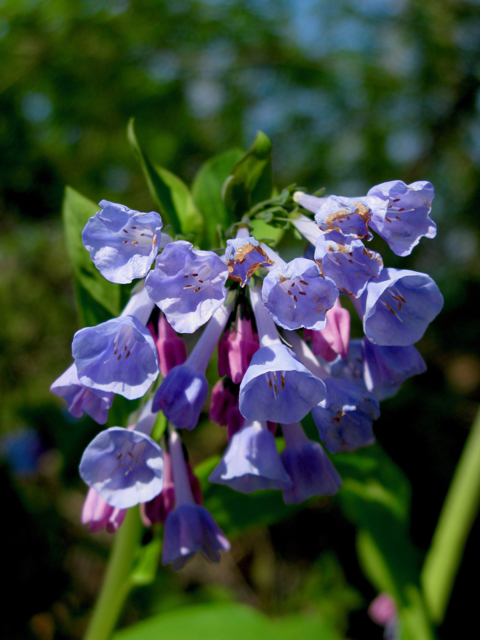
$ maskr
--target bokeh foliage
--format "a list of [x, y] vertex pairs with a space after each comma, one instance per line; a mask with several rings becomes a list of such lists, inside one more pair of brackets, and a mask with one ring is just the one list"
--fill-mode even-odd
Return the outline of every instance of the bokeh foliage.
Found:
[[[427, 549], [447, 486], [480, 399], [479, 311], [474, 308], [479, 289], [477, 200], [480, 192], [480, 11], [477, 2], [445, 0], [242, 0], [2, 0], [0, 7], [0, 219], [0, 302], [3, 313], [0, 327], [1, 429], [4, 434], [26, 424], [40, 433], [47, 454], [34, 480], [18, 483], [4, 465], [8, 501], [17, 521], [28, 522], [20, 543], [13, 528], [7, 539], [16, 551], [6, 561], [13, 577], [12, 595], [42, 576], [50, 576], [52, 585], [41, 592], [25, 589], [25, 619], [35, 620], [26, 630], [4, 619], [6, 638], [39, 637], [37, 626], [55, 624], [58, 637], [81, 637], [86, 612], [98, 586], [82, 574], [86, 563], [100, 568], [106, 542], [87, 535], [77, 524], [82, 487], [75, 476], [81, 450], [98, 428], [92, 421], [71, 422], [48, 392], [49, 384], [69, 365], [71, 333], [78, 328], [71, 271], [60, 219], [65, 184], [97, 203], [103, 197], [146, 212], [155, 207], [126, 135], [127, 122], [134, 116], [138, 138], [152, 161], [176, 174], [189, 186], [205, 160], [230, 148], [249, 148], [259, 128], [273, 140], [273, 179], [280, 188], [295, 181], [313, 190], [326, 185], [328, 193], [363, 194], [371, 185], [394, 178], [431, 180], [436, 187], [433, 215], [440, 227], [437, 240], [420, 242], [407, 266], [433, 275], [445, 296], [446, 308], [419, 345], [430, 372], [407, 383], [397, 397], [385, 402], [375, 430], [379, 441], [412, 484], [412, 515], [403, 525], [420, 551]], [[354, 527], [330, 501], [240, 538], [234, 554], [241, 571], [224, 570], [222, 597], [199, 569], [175, 578], [163, 570], [149, 597], [138, 591], [124, 621], [184, 603], [218, 600], [228, 594], [271, 613], [327, 606], [329, 582], [318, 579], [315, 595], [304, 586], [333, 560], [332, 581], [337, 587], [336, 622], [352, 638], [382, 633], [366, 621], [365, 607], [376, 592], [362, 575], [354, 551]], [[442, 634], [451, 637], [460, 610], [476, 611], [467, 584], [474, 562], [464, 562]], [[194, 463], [219, 452], [224, 438], [216, 427], [204, 425], [188, 444]], [[15, 557], [23, 553], [24, 569], [16, 573]], [[392, 253], [385, 260], [391, 266], [400, 266]], [[472, 559], [476, 550], [469, 544], [466, 557]]]

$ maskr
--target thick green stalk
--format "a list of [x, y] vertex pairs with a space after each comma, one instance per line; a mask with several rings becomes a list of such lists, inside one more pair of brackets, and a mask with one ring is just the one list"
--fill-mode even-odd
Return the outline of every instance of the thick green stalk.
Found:
[[421, 577], [425, 599], [433, 621], [440, 624], [443, 620], [467, 538], [479, 507], [480, 500], [480, 411], [479, 411], [459, 461], [439, 518], [430, 549], [426, 557]]
[[138, 508], [132, 508], [127, 511], [125, 519], [120, 529], [116, 532], [106, 572], [100, 593], [95, 606], [84, 640], [108, 640], [111, 636], [124, 603], [132, 586], [130, 575], [132, 570], [134, 557], [138, 546], [142, 527]]

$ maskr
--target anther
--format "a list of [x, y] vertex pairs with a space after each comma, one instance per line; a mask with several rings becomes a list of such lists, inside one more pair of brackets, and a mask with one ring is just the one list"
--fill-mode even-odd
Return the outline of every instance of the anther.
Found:
[[137, 243], [138, 245], [138, 241], [134, 240], [136, 241], [132, 241], [132, 244], [136, 245]]
[[123, 232], [128, 233], [128, 230], [124, 229], [123, 228]]
[[272, 383], [271, 379], [268, 380], [269, 386], [271, 389], [272, 387]]
[[121, 452], [116, 458], [117, 462], [122, 456]]
[[276, 385], [274, 385], [275, 394], [276, 393], [278, 393], [278, 389]]
[[299, 294], [300, 295], [307, 295], [306, 292], [304, 292], [300, 291]]
[[138, 227], [135, 226], [131, 226], [131, 229], [135, 229]]
[[130, 353], [130, 349], [125, 356], [125, 358], [126, 360], [129, 356], [131, 352]]
[[131, 452], [127, 452], [127, 455], [131, 457], [132, 459], [134, 457], [132, 453]]
[[283, 374], [281, 374], [281, 386], [282, 390], [284, 390], [285, 384], [285, 378]]
[[305, 280], [300, 280], [299, 282], [304, 285], [307, 286], [308, 286], [308, 282], [304, 281]]
[[122, 240], [123, 244], [125, 244], [129, 241], [125, 240], [123, 242]]
[[388, 303], [385, 303], [388, 310], [394, 315], [396, 315], [395, 311], [394, 311]]
[[201, 287], [199, 287], [193, 290], [195, 291], [193, 292], [197, 292], [201, 290]]
[[115, 347], [114, 354], [115, 356], [118, 352], [118, 349], [116, 348]]
[[117, 360], [120, 360], [121, 358], [121, 354], [119, 354]]

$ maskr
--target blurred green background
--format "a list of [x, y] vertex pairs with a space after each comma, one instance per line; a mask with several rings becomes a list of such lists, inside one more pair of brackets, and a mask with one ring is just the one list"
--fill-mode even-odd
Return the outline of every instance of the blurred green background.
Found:
[[[4, 574], [8, 587], [4, 611], [22, 610], [21, 616], [1, 616], [0, 636], [11, 639], [81, 638], [100, 581], [110, 541], [108, 534], [90, 534], [78, 523], [84, 489], [76, 474], [82, 449], [99, 428], [91, 420], [74, 421], [48, 387], [70, 363], [70, 343], [77, 324], [71, 276], [60, 220], [63, 189], [68, 184], [92, 200], [110, 199], [144, 212], [154, 208], [144, 180], [126, 139], [126, 124], [134, 115], [138, 136], [153, 159], [190, 183], [201, 164], [212, 155], [236, 146], [247, 148], [260, 128], [272, 139], [274, 176], [279, 188], [295, 182], [313, 191], [325, 185], [328, 194], [363, 195], [372, 185], [392, 179], [432, 181], [436, 190], [432, 216], [440, 228], [436, 241], [423, 240], [408, 259], [400, 260], [382, 246], [386, 265], [424, 270], [434, 277], [445, 297], [445, 308], [418, 346], [428, 363], [429, 372], [406, 383], [397, 397], [382, 403], [382, 415], [374, 428], [379, 442], [407, 476], [412, 486], [411, 536], [421, 553], [428, 548], [441, 505], [480, 400], [480, 268], [478, 264], [480, 175], [480, 5], [473, 0], [0, 0], [0, 385], [1, 480], [3, 500]], [[152, 589], [138, 589], [122, 617], [122, 625], [191, 602], [234, 600], [253, 605], [269, 614], [319, 609], [341, 633], [354, 640], [382, 638], [382, 630], [370, 621], [365, 610], [377, 593], [359, 570], [352, 527], [333, 500], [317, 501], [274, 525], [257, 527], [233, 538], [233, 556], [212, 569], [199, 560], [178, 574], [163, 569]], [[479, 566], [477, 521], [471, 534], [447, 616], [438, 636], [452, 638], [458, 624], [476, 621], [476, 583]], [[188, 447], [195, 464], [224, 446], [224, 432], [206, 423], [192, 437]]]

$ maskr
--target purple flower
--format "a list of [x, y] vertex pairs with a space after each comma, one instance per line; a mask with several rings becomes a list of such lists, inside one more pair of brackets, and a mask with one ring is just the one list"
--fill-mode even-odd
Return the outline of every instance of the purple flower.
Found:
[[300, 423], [282, 425], [282, 429], [285, 440], [286, 447], [281, 454], [283, 464], [292, 481], [291, 487], [283, 490], [284, 503], [289, 504], [298, 504], [311, 497], [316, 496], [333, 495], [338, 491], [342, 483], [340, 477], [320, 444], [307, 438]]
[[234, 281], [240, 283], [243, 288], [246, 285], [251, 277], [260, 266], [271, 266], [273, 262], [262, 248], [254, 237], [244, 237], [244, 235], [239, 233], [236, 238], [227, 240], [227, 248], [225, 253], [225, 257], [229, 272], [229, 278]]
[[421, 237], [434, 238], [436, 234], [436, 226], [429, 216], [434, 195], [434, 189], [431, 183], [423, 181], [417, 182], [407, 185], [400, 179], [375, 186], [369, 190], [368, 196], [374, 196], [386, 203], [387, 207], [372, 207], [371, 228], [387, 241], [394, 253], [400, 256], [407, 256], [419, 242]]
[[230, 551], [230, 545], [226, 537], [209, 512], [202, 506], [194, 504], [181, 504], [169, 513], [165, 525], [164, 539], [162, 555], [162, 563], [166, 565], [172, 563], [175, 570], [181, 569], [200, 550], [206, 558], [213, 562], [220, 562], [220, 550]]
[[263, 304], [259, 287], [250, 288], [250, 295], [262, 347], [255, 353], [240, 386], [239, 403], [240, 411], [244, 417], [252, 421], [297, 422], [307, 415], [312, 408], [324, 397], [325, 389], [323, 382], [310, 372], [298, 359], [291, 350], [281, 343], [274, 323]]
[[211, 319], [185, 364], [174, 367], [169, 373], [155, 394], [153, 405], [154, 412], [161, 410], [174, 425], [179, 428], [193, 429], [196, 425], [208, 393], [208, 383], [205, 376], [206, 368], [231, 311], [231, 305], [219, 307]]
[[244, 377], [240, 386], [239, 403], [241, 413], [246, 419], [253, 420], [280, 422], [295, 422], [303, 419], [318, 402], [324, 397], [325, 391], [324, 383], [310, 372], [295, 356], [291, 350], [279, 342], [262, 348], [253, 356], [251, 364]]
[[443, 297], [434, 281], [428, 275], [408, 270], [400, 270], [389, 268], [383, 270], [377, 278], [370, 280], [360, 300], [365, 334], [370, 341], [381, 346], [406, 346], [411, 345], [421, 339], [428, 325], [440, 311], [443, 305]]
[[90, 218], [82, 234], [83, 244], [89, 252], [96, 267], [106, 279], [112, 282], [122, 284], [129, 283], [136, 278], [142, 278], [146, 276], [158, 251], [160, 240], [160, 232], [162, 225], [161, 218], [157, 212], [142, 213], [132, 210], [125, 206], [102, 200], [100, 204], [102, 210]]
[[178, 570], [184, 566], [200, 550], [211, 562], [218, 562], [220, 558], [219, 550], [230, 550], [230, 544], [210, 513], [203, 507], [196, 504], [190, 486], [186, 464], [183, 454], [181, 441], [177, 433], [173, 431], [170, 435], [169, 441], [175, 491], [176, 507], [168, 515], [165, 525], [162, 559], [164, 565], [172, 563], [174, 568]]
[[312, 416], [318, 429], [320, 438], [330, 453], [335, 453], [341, 451], [353, 451], [360, 447], [367, 446], [375, 441], [372, 429], [372, 422], [379, 417], [379, 407], [378, 402], [371, 394], [352, 383], [345, 380], [340, 380], [328, 377], [325, 381], [327, 391], [325, 399], [316, 407], [312, 411]]
[[111, 506], [123, 509], [151, 500], [162, 491], [163, 481], [163, 456], [161, 448], [150, 436], [142, 432], [118, 427], [113, 427], [99, 433], [87, 447], [82, 457], [79, 468], [80, 475], [86, 484], [93, 489]]
[[241, 430], [234, 434], [222, 459], [209, 478], [210, 482], [226, 485], [235, 490], [245, 493], [250, 493], [258, 490], [273, 489], [288, 490], [291, 486], [291, 480], [286, 471], [277, 450], [274, 437], [267, 427], [265, 422], [247, 422]]
[[377, 276], [383, 267], [383, 262], [381, 257], [378, 253], [367, 250], [361, 240], [347, 237], [336, 231], [332, 231], [319, 237], [316, 243], [315, 260], [325, 276], [332, 279], [340, 291], [354, 297], [359, 296], [364, 290], [370, 278]]
[[392, 346], [379, 346], [372, 343], [365, 337], [362, 342], [364, 366], [364, 377], [367, 390], [371, 393], [380, 401], [394, 396], [404, 381], [411, 376], [426, 372], [426, 365], [418, 350], [413, 346], [398, 347]]
[[78, 377], [82, 385], [103, 391], [117, 393], [129, 399], [142, 397], [159, 374], [158, 360], [155, 346], [149, 331], [133, 316], [122, 316], [96, 326], [82, 329], [75, 334], [72, 345], [72, 353], [76, 365]]
[[81, 520], [82, 524], [88, 524], [90, 532], [97, 532], [104, 529], [111, 534], [117, 531], [123, 522], [126, 514], [126, 509], [121, 509], [113, 507], [106, 502], [94, 489], [90, 488], [88, 492], [83, 506]]
[[214, 252], [193, 249], [192, 244], [185, 241], [169, 243], [157, 260], [155, 267], [148, 275], [145, 285], [150, 297], [164, 313], [168, 321], [178, 333], [192, 333], [209, 320], [213, 314], [225, 301], [227, 294], [225, 284], [228, 274], [227, 266]]
[[114, 393], [103, 391], [98, 389], [88, 388], [81, 384], [78, 378], [75, 364], [72, 364], [50, 387], [51, 392], [65, 399], [69, 406], [68, 409], [72, 416], [77, 418], [81, 418], [85, 412], [100, 424], [105, 424], [107, 420], [108, 412], [113, 402], [114, 397]]
[[338, 291], [334, 282], [328, 278], [324, 278], [315, 262], [302, 258], [296, 258], [286, 265], [271, 270], [264, 279], [262, 290], [262, 298], [266, 308], [277, 325], [290, 330], [302, 328], [321, 330], [326, 326], [326, 311], [332, 307], [338, 297]]

